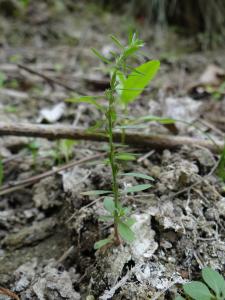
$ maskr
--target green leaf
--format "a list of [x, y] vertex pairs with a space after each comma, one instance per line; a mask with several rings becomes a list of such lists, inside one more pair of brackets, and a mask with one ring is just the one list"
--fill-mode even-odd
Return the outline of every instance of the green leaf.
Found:
[[128, 218], [124, 221], [122, 222], [125, 224], [129, 227], [130, 227], [136, 223], [136, 220], [133, 218], [130, 217]]
[[147, 125], [139, 124], [137, 125], [126, 125], [116, 126], [115, 129], [142, 129], [147, 127]]
[[35, 140], [34, 140], [30, 142], [27, 146], [29, 150], [33, 151], [34, 150], [38, 150], [40, 147], [39, 143]]
[[123, 52], [123, 56], [125, 59], [130, 56], [131, 56], [142, 47], [144, 46], [144, 44], [142, 40], [138, 39], [137, 35], [135, 34], [137, 33], [132, 33], [134, 34], [130, 35], [128, 40], [129, 44], [125, 47], [125, 51]]
[[145, 174], [133, 172], [128, 172], [130, 173], [124, 173], [120, 175], [125, 176], [129, 176], [136, 177], [149, 180], [154, 181], [155, 181], [154, 178]]
[[113, 214], [115, 210], [115, 204], [112, 197], [105, 197], [104, 200], [103, 204], [105, 209], [113, 215]]
[[95, 121], [94, 125], [87, 128], [86, 131], [87, 132], [92, 132], [96, 133], [97, 130], [101, 129], [105, 123], [105, 120], [99, 120]]
[[[120, 96], [120, 99], [122, 103], [127, 104], [135, 100], [149, 83], [153, 78], [158, 70], [160, 65], [160, 61], [154, 60], [143, 64], [137, 67], [128, 77], [124, 82], [123, 85], [123, 90]], [[139, 72], [143, 74], [141, 74], [137, 73]]]
[[184, 300], [186, 299], [179, 295], [177, 296], [176, 296], [175, 300]]
[[108, 215], [104, 216], [99, 216], [98, 220], [99, 218], [99, 221], [104, 221], [102, 222], [108, 221], [112, 221], [113, 217], [114, 216]]
[[4, 111], [7, 113], [16, 113], [18, 110], [19, 109], [15, 106], [11, 105], [8, 105], [4, 107]]
[[136, 158], [133, 154], [127, 153], [118, 153], [120, 154], [116, 154], [116, 159], [119, 160], [123, 160], [128, 161], [135, 160]]
[[149, 184], [139, 184], [141, 185], [136, 185], [131, 187], [127, 187], [123, 192], [124, 193], [130, 193], [142, 191], [147, 189], [151, 187], [153, 185]]
[[107, 159], [104, 159], [102, 162], [102, 164], [107, 165], [111, 164], [110, 163], [110, 161], [107, 157]]
[[209, 300], [213, 299], [213, 295], [210, 292], [207, 286], [201, 282], [197, 281], [192, 281], [194, 282], [187, 283], [183, 285], [183, 288], [186, 294], [195, 300]]
[[110, 243], [112, 243], [112, 239], [106, 238], [108, 239], [104, 239], [99, 241], [94, 244], [94, 249], [96, 250]]
[[119, 203], [118, 205], [118, 212], [119, 216], [125, 216], [129, 214], [130, 214], [131, 208], [129, 207], [122, 207]]
[[88, 103], [93, 105], [97, 108], [102, 111], [103, 109], [104, 111], [104, 107], [99, 104], [95, 99], [99, 97], [89, 96], [84, 96], [78, 97], [74, 96], [74, 97], [69, 98], [65, 100], [66, 102], [75, 103]]
[[80, 194], [90, 196], [99, 195], [108, 194], [112, 192], [113, 191], [103, 190], [90, 190], [92, 191], [83, 192]]
[[126, 78], [123, 72], [122, 72], [118, 70], [116, 73], [117, 88], [119, 87], [121, 89], [123, 87], [126, 80]]
[[129, 243], [130, 243], [135, 240], [135, 235], [133, 231], [124, 223], [123, 222], [119, 222], [118, 225], [118, 231], [123, 240]]
[[140, 121], [149, 122], [153, 122], [153, 121], [157, 122], [161, 124], [173, 124], [177, 121], [175, 119], [169, 118], [160, 117], [156, 116], [149, 115], [145, 116], [144, 116], [137, 119], [140, 123]]
[[206, 283], [215, 293], [218, 299], [225, 299], [225, 281], [222, 275], [208, 267], [207, 267], [202, 270], [202, 277]]
[[224, 181], [225, 181], [225, 145], [224, 143], [224, 147], [220, 156], [219, 162], [216, 172], [219, 177]]
[[124, 58], [129, 58], [127, 57], [131, 56], [136, 52], [142, 47], [142, 45], [138, 46], [140, 45], [131, 45], [133, 46], [129, 46], [125, 47], [125, 50], [123, 54], [124, 56]]
[[115, 35], [110, 35], [110, 36], [112, 40], [115, 44], [117, 46], [121, 49], [124, 49], [124, 47], [121, 43], [117, 38], [118, 37], [113, 36]]
[[60, 152], [64, 157], [66, 161], [67, 162], [68, 162], [73, 153], [73, 149], [75, 144], [76, 144], [76, 141], [71, 139], [61, 139], [59, 142], [59, 148]]
[[103, 62], [107, 64], [108, 64], [112, 63], [106, 58], [97, 50], [95, 48], [91, 48], [92, 52]]

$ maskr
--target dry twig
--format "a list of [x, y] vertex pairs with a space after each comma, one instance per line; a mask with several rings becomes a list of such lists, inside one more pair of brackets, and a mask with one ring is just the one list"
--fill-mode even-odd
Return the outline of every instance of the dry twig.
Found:
[[[104, 142], [108, 141], [108, 137], [105, 133], [100, 131], [96, 132], [88, 132], [87, 130], [74, 128], [73, 126], [61, 125], [50, 125], [23, 123], [16, 124], [12, 123], [8, 123], [0, 122], [0, 136], [6, 135], [17, 136], [38, 137], [50, 139], [57, 139], [66, 138], [80, 140], [86, 140], [93, 141]], [[188, 137], [165, 135], [161, 135], [129, 133], [127, 131], [126, 136], [125, 143], [137, 147], [143, 147], [147, 150], [148, 149], [154, 149], [158, 150], [169, 149], [174, 150], [184, 145], [197, 147], [203, 147], [208, 149], [215, 153], [220, 153], [223, 149], [224, 144], [221, 140], [214, 143], [212, 141]], [[122, 138], [120, 132], [114, 132], [114, 141], [120, 143]]]
[[21, 64], [18, 64], [18, 67], [30, 73], [38, 76], [42, 78], [47, 82], [53, 84], [55, 84], [61, 86], [67, 90], [74, 92], [75, 92], [75, 89], [60, 81], [56, 79], [50, 77], [37, 71], [30, 68]]
[[20, 300], [20, 298], [13, 292], [8, 289], [0, 287], [0, 294], [5, 295], [11, 298], [16, 300]]
[[98, 154], [79, 160], [72, 161], [64, 165], [49, 171], [36, 175], [27, 179], [8, 184], [0, 188], [0, 196], [13, 192], [17, 190], [31, 185], [45, 178], [53, 175], [67, 169], [77, 165], [79, 165], [92, 161], [101, 157], [105, 155], [105, 153], [100, 153], [102, 154]]

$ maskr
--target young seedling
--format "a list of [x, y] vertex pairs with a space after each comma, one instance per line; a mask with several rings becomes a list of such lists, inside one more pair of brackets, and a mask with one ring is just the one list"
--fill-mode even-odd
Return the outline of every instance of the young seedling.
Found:
[[3, 87], [6, 80], [6, 77], [4, 73], [0, 72], [0, 88], [2, 88]]
[[224, 183], [225, 181], [225, 144], [222, 152], [222, 154], [221, 152], [219, 163], [217, 168], [216, 173], [221, 179]]
[[125, 138], [125, 132], [126, 126], [123, 126], [124, 122], [119, 117], [119, 109], [126, 113], [128, 104], [134, 101], [141, 93], [153, 78], [159, 69], [160, 63], [156, 60], [146, 62], [135, 68], [130, 66], [131, 57], [136, 58], [136, 54], [144, 45], [143, 41], [138, 38], [135, 33], [128, 38], [128, 43], [125, 47], [115, 36], [111, 36], [112, 40], [117, 47], [120, 53], [112, 52], [113, 61], [109, 60], [95, 49], [92, 49], [95, 55], [106, 65], [110, 75], [110, 86], [105, 92], [105, 96], [108, 106], [103, 106], [98, 101], [98, 97], [87, 96], [85, 97], [74, 97], [67, 100], [67, 101], [76, 103], [81, 102], [92, 104], [104, 114], [104, 131], [108, 138], [108, 164], [110, 165], [112, 178], [112, 191], [104, 191], [100, 190], [94, 191], [84, 192], [83, 195], [107, 195], [103, 202], [107, 215], [99, 217], [101, 221], [111, 221], [114, 225], [114, 231], [113, 235], [106, 239], [98, 241], [94, 246], [95, 250], [109, 244], [113, 244], [120, 245], [121, 239], [129, 243], [135, 239], [134, 233], [131, 228], [135, 221], [130, 215], [130, 208], [122, 206], [121, 200], [124, 195], [145, 190], [151, 187], [151, 184], [144, 184], [128, 187], [124, 190], [119, 189], [118, 178], [121, 176], [130, 176], [137, 177], [148, 180], [153, 180], [153, 178], [144, 174], [136, 173], [130, 173], [120, 174], [119, 169], [122, 160], [130, 160], [134, 159], [133, 153], [119, 152], [115, 144], [113, 133], [115, 129], [122, 129], [122, 142]]
[[52, 157], [52, 158], [57, 165], [59, 165], [63, 163], [64, 162], [68, 163], [71, 158], [73, 154], [74, 147], [76, 143], [76, 141], [71, 139], [60, 139], [58, 140], [57, 140], [53, 147], [52, 146], [51, 150], [47, 151], [45, 155], [48, 156]]
[[58, 148], [59, 155], [60, 159], [61, 157], [68, 163], [73, 153], [74, 146], [76, 143], [76, 141], [69, 139], [61, 139], [60, 141], [59, 139]]
[[[204, 283], [200, 281], [193, 281], [189, 283], [184, 284], [183, 286], [184, 292], [187, 297], [186, 299], [203, 300], [225, 300], [225, 281], [223, 277], [216, 271], [215, 271], [208, 267], [207, 267], [202, 270], [202, 277], [205, 283]], [[185, 300], [185, 298], [179, 295], [174, 299], [177, 300]]]
[[31, 153], [33, 162], [33, 166], [35, 167], [37, 162], [37, 158], [39, 149], [40, 146], [36, 140], [31, 141], [27, 146], [27, 148]]

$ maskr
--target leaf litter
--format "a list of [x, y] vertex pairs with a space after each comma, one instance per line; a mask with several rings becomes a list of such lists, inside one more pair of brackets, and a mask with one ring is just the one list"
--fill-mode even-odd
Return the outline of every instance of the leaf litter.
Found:
[[[132, 207], [132, 216], [137, 220], [132, 228], [137, 238], [132, 244], [95, 252], [93, 246], [97, 239], [107, 236], [112, 229], [111, 224], [100, 226], [97, 216], [102, 214], [102, 197], [96, 198], [80, 193], [93, 190], [110, 190], [110, 175], [107, 168], [99, 160], [83, 166], [71, 168], [12, 194], [1, 196], [0, 229], [0, 283], [24, 299], [168, 299], [177, 293], [177, 283], [182, 283], [191, 278], [196, 278], [203, 266], [210, 266], [223, 272], [225, 263], [224, 224], [225, 213], [224, 186], [220, 179], [213, 174], [207, 176], [217, 163], [218, 157], [205, 148], [183, 147], [176, 151], [155, 152], [138, 163], [138, 158], [124, 166], [123, 173], [142, 173], [155, 179], [150, 189], [143, 190], [141, 196], [131, 193], [124, 198], [124, 202]], [[11, 49], [0, 53], [1, 62], [0, 69], [5, 73], [6, 83], [0, 94], [1, 99], [0, 116], [1, 120], [22, 121], [59, 122], [67, 124], [75, 122], [78, 127], [95, 127], [95, 120], [100, 117], [99, 112], [85, 104], [77, 104], [76, 110], [69, 103], [64, 104], [64, 100], [73, 96], [69, 90], [62, 86], [50, 83], [15, 66], [11, 61], [17, 59], [27, 63], [30, 67], [56, 80], [61, 80], [81, 94], [98, 94], [107, 83], [107, 78], [101, 75], [98, 81], [94, 80], [96, 71], [90, 67], [96, 67], [96, 60], [88, 50], [93, 46], [97, 48], [103, 46], [106, 35], [111, 33], [112, 27], [120, 28], [121, 17], [109, 15], [103, 18], [96, 19], [90, 11], [85, 24], [79, 16], [80, 24], [74, 23], [74, 16], [68, 13], [68, 18], [61, 17], [54, 19], [52, 10], [46, 10], [46, 5], [36, 3], [37, 12], [30, 26], [23, 25], [22, 36], [27, 45], [22, 48], [18, 47], [24, 41], [17, 41]], [[221, 120], [224, 109], [224, 99], [216, 103], [207, 96], [213, 95], [213, 91], [208, 89], [209, 84], [215, 89], [223, 83], [225, 63], [221, 55], [213, 54], [209, 57], [201, 53], [189, 55], [185, 53], [182, 57], [162, 66], [158, 80], [154, 81], [151, 93], [146, 92], [139, 101], [131, 104], [130, 113], [135, 116], [155, 115], [160, 117], [177, 119], [189, 123], [176, 122], [178, 133], [196, 137], [217, 139], [221, 135], [215, 127], [224, 132], [224, 125]], [[26, 178], [54, 166], [54, 158], [50, 155], [54, 142], [42, 143], [37, 162], [33, 164], [31, 154], [24, 154], [24, 145], [29, 143], [30, 139], [1, 137], [0, 146], [1, 157], [6, 160], [4, 164], [4, 182]], [[87, 155], [92, 155], [105, 149], [97, 143], [79, 142], [73, 149], [73, 157], [78, 160]], [[146, 178], [128, 176], [120, 182], [120, 188], [149, 184]], [[142, 132], [170, 133], [169, 128], [155, 121], [149, 122]], [[10, 41], [16, 40], [12, 25], [4, 29]], [[219, 67], [212, 66], [213, 55], [219, 57]], [[45, 9], [49, 15], [42, 20], [38, 17]], [[191, 74], [181, 67], [181, 61], [189, 66]], [[110, 53], [111, 45], [105, 45], [104, 52]], [[159, 52], [152, 48], [153, 56], [158, 58]], [[48, 22], [37, 29], [36, 23]], [[88, 14], [81, 4], [80, 10]], [[212, 125], [210, 129], [202, 119]], [[100, 29], [104, 23], [105, 33]], [[67, 252], [73, 245], [75, 250]], [[199, 59], [203, 63], [199, 69]], [[187, 85], [194, 80], [195, 85]], [[219, 96], [225, 97], [222, 91]]]

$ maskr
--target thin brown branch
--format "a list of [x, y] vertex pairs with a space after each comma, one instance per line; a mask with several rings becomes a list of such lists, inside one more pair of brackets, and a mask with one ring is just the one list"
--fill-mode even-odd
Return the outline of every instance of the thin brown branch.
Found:
[[[64, 82], [61, 81], [57, 79], [51, 77], [45, 74], [35, 70], [27, 66], [21, 64], [17, 64], [17, 65], [19, 68], [24, 70], [39, 77], [43, 79], [50, 84], [55, 85], [61, 86], [62, 87], [69, 91], [74, 92], [75, 92], [76, 94], [77, 90]], [[76, 77], [74, 78], [78, 81], [82, 80], [88, 83], [94, 85], [96, 88], [105, 90], [104, 89], [108, 88], [109, 84], [109, 80], [104, 78], [97, 78], [84, 76], [82, 77]], [[82, 94], [84, 95], [83, 91]]]
[[20, 298], [13, 292], [8, 289], [0, 287], [0, 294], [7, 296], [13, 299], [20, 300]]
[[[7, 136], [5, 135], [18, 136], [37, 137], [51, 139], [57, 139], [66, 138], [78, 140], [86, 140], [91, 141], [104, 142], [108, 141], [107, 135], [103, 132], [88, 132], [87, 130], [74, 128], [73, 126], [61, 125], [44, 125], [25, 123], [21, 123], [17, 124], [13, 123], [8, 123], [0, 122], [0, 136]], [[219, 153], [223, 150], [224, 144], [222, 141], [216, 141], [214, 144], [212, 141], [188, 137], [165, 135], [161, 135], [129, 133], [127, 131], [125, 142], [128, 145], [132, 145], [136, 147], [144, 147], [148, 151], [151, 149], [161, 150], [165, 149], [169, 149], [174, 150], [181, 147], [183, 145], [191, 146], [204, 147], [210, 150], [215, 153]], [[121, 141], [121, 132], [114, 132], [114, 141], [120, 143]]]
[[45, 178], [53, 175], [62, 171], [78, 165], [84, 164], [104, 156], [106, 154], [104, 153], [100, 153], [102, 154], [98, 154], [79, 160], [72, 161], [57, 168], [52, 169], [54, 170], [47, 171], [24, 180], [19, 181], [10, 183], [1, 187], [0, 190], [0, 196], [13, 192], [20, 189], [31, 185]]
[[61, 86], [67, 90], [74, 92], [75, 92], [75, 89], [68, 85], [56, 79], [50, 77], [44, 74], [30, 68], [21, 64], [18, 64], [18, 67], [30, 73], [38, 76], [42, 78], [49, 83], [55, 84]]

